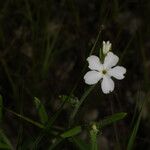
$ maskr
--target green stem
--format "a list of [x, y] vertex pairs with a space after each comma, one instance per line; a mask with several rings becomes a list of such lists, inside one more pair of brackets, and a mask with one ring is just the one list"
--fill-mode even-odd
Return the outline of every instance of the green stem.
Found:
[[89, 150], [98, 150], [97, 136], [99, 131], [98, 129], [97, 131], [97, 128], [95, 124], [94, 125], [93, 123], [92, 128], [90, 131], [91, 147], [91, 149]]
[[74, 119], [77, 114], [80, 107], [84, 101], [93, 89], [94, 89], [95, 85], [94, 85], [90, 87], [89, 87], [82, 96], [79, 102], [79, 103], [75, 108], [70, 118], [70, 123], [72, 124]]
[[97, 136], [93, 134], [91, 136], [91, 150], [98, 150], [97, 143]]

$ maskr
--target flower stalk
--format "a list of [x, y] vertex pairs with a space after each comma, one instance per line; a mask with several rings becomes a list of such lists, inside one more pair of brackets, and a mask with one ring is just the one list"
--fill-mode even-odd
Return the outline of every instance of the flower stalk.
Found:
[[97, 128], [96, 124], [94, 123], [93, 122], [92, 127], [90, 131], [91, 145], [91, 150], [98, 150], [97, 135], [98, 137], [99, 130]]

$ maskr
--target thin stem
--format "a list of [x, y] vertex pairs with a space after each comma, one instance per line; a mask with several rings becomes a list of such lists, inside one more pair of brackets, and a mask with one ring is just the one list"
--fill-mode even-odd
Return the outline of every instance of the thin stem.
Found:
[[91, 146], [91, 150], [98, 150], [98, 147], [97, 138], [99, 130], [97, 128], [95, 124], [93, 124], [92, 127], [91, 131], [90, 129], [90, 134]]
[[93, 89], [94, 89], [95, 85], [94, 85], [90, 87], [89, 87], [82, 96], [79, 102], [79, 103], [75, 108], [70, 118], [70, 123], [72, 124], [74, 119], [77, 114], [80, 107], [84, 101]]

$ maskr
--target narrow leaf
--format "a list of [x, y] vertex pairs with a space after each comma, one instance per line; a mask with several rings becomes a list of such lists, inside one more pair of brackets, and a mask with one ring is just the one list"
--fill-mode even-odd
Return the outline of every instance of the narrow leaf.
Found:
[[104, 127], [118, 121], [124, 118], [124, 117], [128, 114], [123, 112], [121, 113], [117, 113], [109, 116], [102, 120], [100, 124], [100, 128]]
[[68, 130], [69, 131], [66, 131], [60, 135], [63, 139], [64, 138], [72, 137], [80, 133], [82, 129], [81, 130], [81, 126], [77, 126], [73, 128]]

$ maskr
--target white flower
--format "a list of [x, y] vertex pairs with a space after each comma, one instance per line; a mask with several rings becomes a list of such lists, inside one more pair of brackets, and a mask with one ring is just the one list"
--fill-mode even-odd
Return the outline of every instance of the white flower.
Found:
[[112, 44], [108, 41], [107, 42], [103, 41], [103, 49], [102, 47], [103, 51], [103, 54], [107, 54], [111, 49]]
[[84, 79], [86, 84], [91, 85], [95, 84], [102, 79], [101, 86], [103, 93], [107, 94], [113, 91], [114, 89], [114, 81], [110, 78], [112, 77], [117, 78], [115, 79], [122, 80], [124, 77], [125, 72], [126, 74], [126, 69], [124, 67], [120, 66], [113, 67], [118, 63], [119, 59], [120, 58], [111, 52], [108, 52], [104, 60], [104, 63], [102, 64], [97, 56], [93, 55], [89, 56], [87, 59], [89, 66], [88, 67], [92, 70], [90, 71], [89, 71], [85, 74]]

